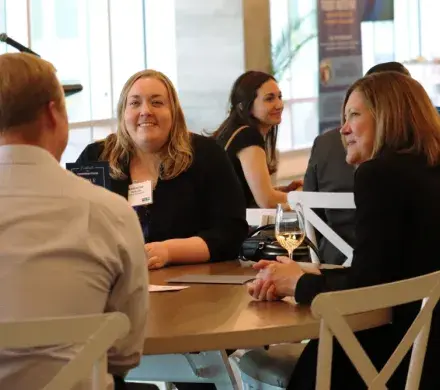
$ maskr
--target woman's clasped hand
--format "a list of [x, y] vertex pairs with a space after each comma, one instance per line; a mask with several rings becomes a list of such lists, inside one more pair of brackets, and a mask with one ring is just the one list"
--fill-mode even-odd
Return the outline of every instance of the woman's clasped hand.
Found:
[[278, 256], [276, 261], [262, 260], [255, 264], [253, 268], [259, 271], [255, 280], [247, 285], [249, 294], [255, 299], [259, 300], [272, 301], [282, 299], [287, 296], [294, 296], [297, 282], [305, 273], [320, 274], [319, 265], [308, 263], [301, 263], [291, 260], [287, 257], [283, 256]]

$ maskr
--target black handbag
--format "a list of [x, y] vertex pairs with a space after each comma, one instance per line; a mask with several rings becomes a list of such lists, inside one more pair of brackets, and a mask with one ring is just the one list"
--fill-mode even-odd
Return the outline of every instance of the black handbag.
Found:
[[[239, 259], [243, 260], [258, 261], [262, 259], [271, 260], [276, 260], [276, 256], [288, 256], [288, 252], [280, 245], [276, 239], [274, 234], [275, 226], [274, 224], [268, 224], [254, 229], [249, 233], [248, 237], [242, 244], [239, 255]], [[295, 249], [293, 253], [293, 258], [298, 261], [306, 261], [310, 262], [310, 255], [309, 248], [311, 248], [318, 257], [318, 250], [308, 237], [305, 237], [302, 245]]]

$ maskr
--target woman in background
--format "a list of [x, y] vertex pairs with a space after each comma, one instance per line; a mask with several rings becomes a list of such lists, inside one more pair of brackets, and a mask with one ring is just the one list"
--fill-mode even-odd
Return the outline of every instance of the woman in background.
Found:
[[121, 93], [117, 109], [118, 129], [104, 140], [88, 145], [79, 157], [78, 162], [109, 161], [111, 173], [111, 190], [127, 198], [132, 184], [150, 182], [151, 188], [152, 203], [135, 206], [144, 232], [145, 247], [149, 269], [157, 269], [170, 264], [193, 263], [236, 259], [241, 244], [246, 237], [248, 228], [245, 217], [245, 206], [242, 192], [233, 170], [224, 151], [211, 139], [191, 133], [187, 129], [184, 116], [175, 90], [170, 80], [162, 73], [152, 70], [144, 70], [133, 75], [126, 83]]
[[230, 112], [226, 119], [214, 133], [213, 136], [226, 151], [233, 165], [244, 192], [247, 208], [275, 208], [278, 203], [285, 203], [287, 199], [287, 192], [295, 190], [302, 185], [302, 181], [295, 181], [284, 187], [274, 188], [271, 179], [271, 175], [276, 173], [278, 165], [276, 147], [278, 127], [284, 107], [280, 90], [274, 77], [266, 73], [258, 71], [248, 71], [240, 76], [234, 83], [230, 95]]
[[[302, 270], [296, 262], [283, 258], [278, 263], [262, 261], [255, 266], [259, 269], [265, 269], [266, 277], [249, 286], [250, 292], [256, 299], [271, 300], [288, 295], [295, 296], [296, 302], [309, 304], [317, 294], [327, 291], [348, 289], [382, 284], [419, 276], [440, 270], [438, 243], [440, 231], [440, 118], [427, 93], [417, 81], [408, 76], [395, 72], [379, 72], [363, 78], [354, 83], [347, 92], [343, 108], [343, 122], [341, 131], [347, 152], [346, 159], [348, 163], [357, 167], [354, 180], [354, 192], [356, 207], [356, 242], [351, 268], [332, 270]], [[420, 309], [420, 302], [394, 307], [392, 324], [356, 333], [358, 339], [376, 367], [381, 369], [404, 335]], [[438, 304], [434, 311], [420, 388], [424, 390], [440, 388], [440, 377], [438, 373], [438, 362], [440, 358], [440, 308]], [[365, 385], [340, 346], [335, 344], [332, 367], [332, 390], [365, 389]], [[317, 353], [318, 341], [309, 342], [297, 363], [288, 389], [310, 390], [315, 388]], [[386, 386], [390, 389], [403, 389], [409, 361], [409, 354]]]

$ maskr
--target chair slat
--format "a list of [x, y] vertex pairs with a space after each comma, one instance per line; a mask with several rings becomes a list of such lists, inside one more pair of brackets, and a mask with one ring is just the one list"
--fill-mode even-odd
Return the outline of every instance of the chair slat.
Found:
[[[354, 197], [354, 193], [337, 193], [315, 192], [292, 191], [288, 195], [288, 201], [291, 208], [295, 208], [297, 204], [301, 205], [304, 211], [304, 215], [306, 228], [306, 233], [309, 239], [317, 246], [317, 241], [314, 229], [318, 230], [328, 240], [340, 251], [347, 257], [344, 266], [350, 267], [353, 254], [353, 248], [332, 229], [311, 209], [314, 208], [339, 209], [355, 209]], [[310, 251], [312, 262], [319, 263], [318, 257], [312, 251]]]
[[[320, 342], [318, 354], [318, 372], [316, 389], [323, 390], [329, 390], [331, 385], [331, 371], [328, 367], [328, 356], [331, 351], [328, 334], [335, 336], [366, 384], [373, 390], [386, 390], [386, 384], [401, 362], [410, 348], [414, 345], [410, 363], [405, 390], [416, 390], [419, 386], [433, 312], [440, 299], [440, 270], [433, 273], [397, 282], [363, 288], [319, 294], [312, 302], [312, 311], [314, 315], [321, 319], [321, 332], [323, 338]], [[420, 312], [414, 320], [407, 332], [381, 371], [377, 371], [355, 336], [353, 331], [345, 320], [343, 316], [386, 308], [390, 308], [419, 300], [423, 300]]]
[[88, 378], [94, 370], [93, 390], [105, 390], [106, 386], [105, 374], [102, 367], [106, 367], [106, 355], [108, 350], [114, 342], [128, 333], [130, 324], [127, 316], [121, 313], [102, 314], [59, 318], [48, 318], [15, 322], [0, 322], [0, 349], [15, 349], [37, 347], [44, 347], [57, 345], [80, 344], [80, 349], [69, 362], [65, 364], [50, 382], [42, 390], [69, 390], [78, 383]]

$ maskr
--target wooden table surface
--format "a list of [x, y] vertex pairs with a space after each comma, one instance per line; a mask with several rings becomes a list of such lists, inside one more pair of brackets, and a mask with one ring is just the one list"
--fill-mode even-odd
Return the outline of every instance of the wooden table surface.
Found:
[[[150, 293], [150, 307], [147, 323], [147, 335], [144, 346], [144, 355], [228, 349], [249, 348], [285, 342], [296, 342], [306, 339], [318, 338], [319, 332], [319, 322], [311, 314], [309, 306], [296, 305], [290, 297], [278, 302], [256, 302], [248, 294], [245, 285], [191, 284], [189, 289], [172, 292], [158, 292]], [[255, 274], [254, 269], [241, 267], [238, 261], [195, 265], [175, 266], [158, 270], [150, 271], [150, 284], [165, 285], [167, 279], [187, 274], [219, 274], [232, 275]], [[355, 330], [365, 329], [381, 325], [390, 321], [392, 313], [388, 309], [349, 316], [348, 321]]]

